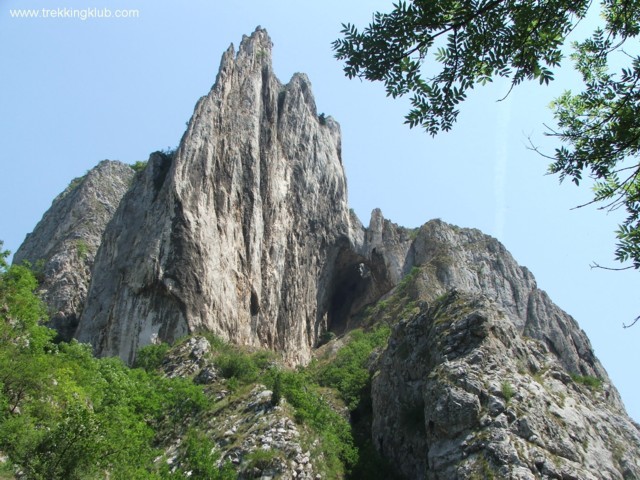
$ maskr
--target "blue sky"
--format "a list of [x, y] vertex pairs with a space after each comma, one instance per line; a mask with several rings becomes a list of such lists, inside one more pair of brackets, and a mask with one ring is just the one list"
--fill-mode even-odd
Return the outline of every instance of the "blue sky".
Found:
[[[472, 92], [453, 131], [434, 138], [403, 124], [408, 102], [387, 98], [382, 86], [345, 78], [340, 64], [333, 57], [329, 43], [337, 37], [343, 21], [365, 26], [374, 10], [389, 10], [391, 1], [246, 1], [242, 2], [121, 0], [99, 3], [94, 0], [2, 0], [0, 6], [0, 154], [3, 181], [0, 191], [0, 239], [14, 252], [66, 184], [106, 158], [130, 162], [147, 159], [149, 152], [177, 145], [198, 98], [207, 93], [213, 84], [223, 50], [259, 25], [267, 28], [274, 43], [274, 69], [284, 83], [297, 71], [309, 74], [319, 111], [335, 117], [342, 126], [344, 163], [348, 178], [350, 204], [366, 225], [372, 208], [380, 207], [388, 219], [411, 228], [437, 217], [463, 227], [476, 227], [502, 241], [520, 264], [527, 266], [555, 302], [578, 320], [622, 395], [631, 416], [640, 421], [640, 390], [635, 369], [640, 362], [640, 326], [626, 330], [621, 327], [640, 314], [640, 275], [636, 272], [613, 273], [589, 268], [591, 261], [613, 266], [614, 230], [621, 217], [592, 208], [571, 209], [591, 199], [588, 188], [558, 183], [557, 177], [546, 175], [547, 161], [525, 147], [530, 137], [549, 152], [555, 145], [543, 136], [543, 123], [553, 123], [548, 103], [566, 88], [579, 88], [569, 61], [557, 76], [557, 81], [545, 88], [532, 84], [516, 89], [500, 103], [509, 86], [499, 82]], [[105, 8], [137, 10], [137, 19], [11, 18], [10, 9]]]

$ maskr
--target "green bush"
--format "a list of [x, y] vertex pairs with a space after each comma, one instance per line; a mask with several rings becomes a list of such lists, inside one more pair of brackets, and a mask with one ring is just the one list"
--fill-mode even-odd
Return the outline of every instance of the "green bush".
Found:
[[596, 377], [588, 375], [583, 376], [575, 374], [571, 374], [571, 377], [574, 382], [587, 386], [595, 390], [600, 390], [602, 387], [602, 380]]
[[382, 325], [370, 332], [365, 332], [358, 330], [351, 332], [348, 344], [338, 351], [336, 357], [331, 363], [319, 368], [316, 375], [320, 384], [337, 389], [350, 410], [356, 410], [362, 395], [370, 380], [370, 375], [367, 364], [373, 351], [386, 345], [390, 332], [390, 327]]
[[511, 400], [515, 393], [512, 385], [507, 381], [503, 381], [501, 385], [501, 391], [502, 395], [507, 403]]
[[220, 371], [221, 375], [225, 378], [230, 379], [234, 378], [241, 383], [245, 384], [257, 381], [260, 370], [251, 356], [241, 352], [235, 351], [230, 351], [219, 355], [215, 360], [216, 365]]
[[172, 480], [192, 478], [196, 479], [219, 480], [235, 480], [237, 476], [232, 466], [229, 462], [224, 463], [221, 467], [217, 466], [221, 455], [216, 451], [214, 443], [209, 439], [205, 433], [192, 427], [187, 433], [183, 439], [182, 446], [182, 453], [180, 465], [176, 472], [166, 475], [168, 479]]
[[85, 240], [79, 238], [76, 242], [76, 248], [79, 261], [80, 260], [84, 262], [86, 260], [88, 253], [88, 245]]
[[262, 471], [271, 467], [274, 465], [274, 461], [279, 458], [280, 454], [277, 450], [266, 450], [258, 449], [253, 452], [247, 456], [247, 468], [250, 472], [254, 467]]
[[272, 390], [271, 405], [276, 406], [280, 403], [282, 396], [282, 379], [279, 371], [275, 373], [273, 383]]
[[322, 447], [327, 467], [331, 473], [330, 478], [339, 478], [343, 475], [345, 470], [350, 470], [358, 461], [358, 451], [355, 446], [349, 422], [332, 409], [320, 392], [320, 388], [306, 371], [281, 371], [279, 375], [273, 374], [267, 378], [272, 388], [276, 377], [280, 378], [282, 394], [293, 407], [296, 420], [309, 426], [322, 441]]
[[146, 167], [148, 162], [146, 161], [136, 161], [134, 164], [130, 165], [133, 170], [137, 173], [143, 171]]
[[169, 344], [165, 343], [161, 343], [159, 344], [151, 344], [143, 347], [137, 352], [134, 364], [134, 368], [141, 368], [148, 372], [156, 371], [160, 366], [170, 348]]

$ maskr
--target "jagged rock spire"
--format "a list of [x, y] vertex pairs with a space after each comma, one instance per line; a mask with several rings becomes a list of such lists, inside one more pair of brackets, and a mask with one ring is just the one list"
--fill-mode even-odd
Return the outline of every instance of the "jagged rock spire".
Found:
[[91, 342], [99, 355], [118, 355], [131, 362], [137, 349], [156, 336], [169, 342], [191, 331], [208, 330], [239, 343], [280, 349], [293, 364], [307, 361], [320, 333], [326, 328], [333, 257], [348, 244], [349, 216], [346, 194], [346, 182], [341, 161], [340, 128], [335, 121], [318, 117], [308, 77], [298, 73], [284, 86], [273, 74], [271, 63], [271, 41], [265, 30], [259, 28], [249, 37], [244, 37], [236, 54], [232, 45], [223, 55], [215, 86], [197, 104], [187, 130], [174, 156], [153, 155], [144, 174], [139, 176], [104, 235], [103, 245], [97, 259], [87, 305], [78, 330], [78, 340]]

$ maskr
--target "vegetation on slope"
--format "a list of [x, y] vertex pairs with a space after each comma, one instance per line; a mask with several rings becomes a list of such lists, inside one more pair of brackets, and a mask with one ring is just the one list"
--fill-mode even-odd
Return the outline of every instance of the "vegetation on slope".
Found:
[[7, 266], [8, 252], [1, 252], [0, 263], [0, 450], [8, 458], [3, 467], [5, 474], [20, 473], [20, 479], [82, 479], [105, 478], [107, 471], [112, 479], [183, 479], [179, 471], [171, 474], [157, 458], [162, 457], [161, 440], [171, 433], [188, 428], [189, 420], [206, 407], [207, 401], [202, 388], [185, 379], [168, 379], [141, 369], [129, 369], [118, 359], [95, 359], [89, 347], [75, 342], [54, 344], [55, 332], [38, 324], [45, 315], [44, 306], [33, 293], [38, 283], [28, 266]]
[[[391, 297], [366, 310], [359, 319], [365, 328], [352, 331], [339, 341], [343, 347], [303, 368], [288, 369], [279, 364], [274, 352], [248, 351], [225, 343], [211, 335], [206, 335], [213, 349], [207, 356], [220, 378], [215, 387], [198, 385], [190, 378], [167, 378], [163, 371], [168, 359], [185, 339], [172, 346], [165, 344], [147, 346], [139, 351], [135, 368], [128, 368], [118, 358], [95, 359], [89, 346], [76, 343], [54, 343], [55, 332], [39, 324], [47, 312], [34, 293], [37, 281], [28, 265], [10, 267], [6, 261], [8, 251], [0, 256], [0, 452], [5, 455], [4, 474], [27, 479], [167, 479], [196, 478], [219, 479], [244, 478], [242, 472], [257, 465], [267, 465], [279, 454], [257, 451], [235, 465], [221, 461], [221, 452], [211, 434], [210, 426], [242, 404], [259, 383], [272, 390], [271, 404], [285, 409], [305, 432], [302, 440], [311, 452], [315, 468], [326, 478], [394, 478], [394, 474], [377, 454], [370, 441], [371, 410], [371, 370], [377, 353], [385, 347], [390, 333], [388, 314], [393, 317], [413, 310], [406, 287], [416, 272], [412, 272]], [[172, 448], [171, 466], [166, 453]]]

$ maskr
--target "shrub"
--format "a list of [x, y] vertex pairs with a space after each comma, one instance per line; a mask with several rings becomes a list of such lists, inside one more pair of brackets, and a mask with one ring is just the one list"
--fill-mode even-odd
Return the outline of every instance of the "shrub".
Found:
[[351, 334], [350, 342], [338, 352], [334, 361], [320, 368], [316, 375], [321, 385], [336, 388], [350, 410], [355, 410], [359, 403], [363, 391], [370, 381], [370, 375], [367, 364], [374, 349], [382, 347], [386, 344], [391, 331], [388, 326], [382, 325], [370, 332], [354, 331]]
[[514, 395], [514, 391], [512, 385], [506, 380], [502, 382], [501, 387], [501, 391], [502, 395], [506, 401], [508, 403]]
[[143, 171], [146, 167], [148, 162], [146, 161], [136, 161], [134, 164], [130, 165], [133, 170], [137, 173]]
[[185, 449], [182, 470], [191, 473], [186, 476], [196, 479], [221, 480], [232, 480], [237, 477], [230, 463], [225, 463], [222, 467], [218, 467], [217, 464], [220, 458], [220, 454], [215, 449], [215, 444], [202, 432], [193, 428], [188, 431], [183, 443]]
[[259, 369], [251, 356], [238, 351], [230, 351], [219, 355], [215, 361], [216, 365], [219, 369], [223, 377], [229, 379], [235, 378], [241, 383], [249, 383], [257, 380], [259, 373]]
[[151, 344], [141, 348], [137, 352], [134, 364], [134, 368], [141, 368], [148, 372], [156, 371], [161, 365], [170, 347], [167, 343], [161, 343], [159, 344]]
[[273, 406], [277, 406], [280, 403], [282, 395], [282, 381], [280, 372], [276, 372], [273, 383], [272, 392], [271, 403]]
[[[342, 476], [343, 464], [348, 470], [358, 463], [358, 451], [355, 446], [349, 422], [332, 409], [321, 394], [318, 386], [305, 371], [281, 371], [280, 376], [282, 394], [294, 408], [296, 420], [309, 426], [322, 440], [322, 447], [328, 469], [333, 473], [329, 478], [338, 478]], [[276, 377], [274, 374], [271, 379], [272, 383]]]
[[77, 253], [79, 260], [84, 261], [86, 260], [88, 253], [88, 247], [87, 242], [82, 239], [80, 239], [76, 241], [76, 247]]
[[588, 375], [583, 376], [575, 374], [571, 374], [572, 380], [576, 383], [584, 385], [595, 390], [600, 390], [602, 387], [602, 380], [596, 377]]
[[333, 332], [329, 331], [325, 331], [320, 337], [319, 339], [318, 346], [321, 346], [326, 344], [336, 338], [336, 334]]
[[273, 466], [275, 460], [279, 458], [280, 453], [276, 450], [263, 450], [259, 448], [251, 453], [247, 457], [248, 463], [247, 467], [249, 471], [254, 468], [256, 468], [261, 471], [269, 468]]

